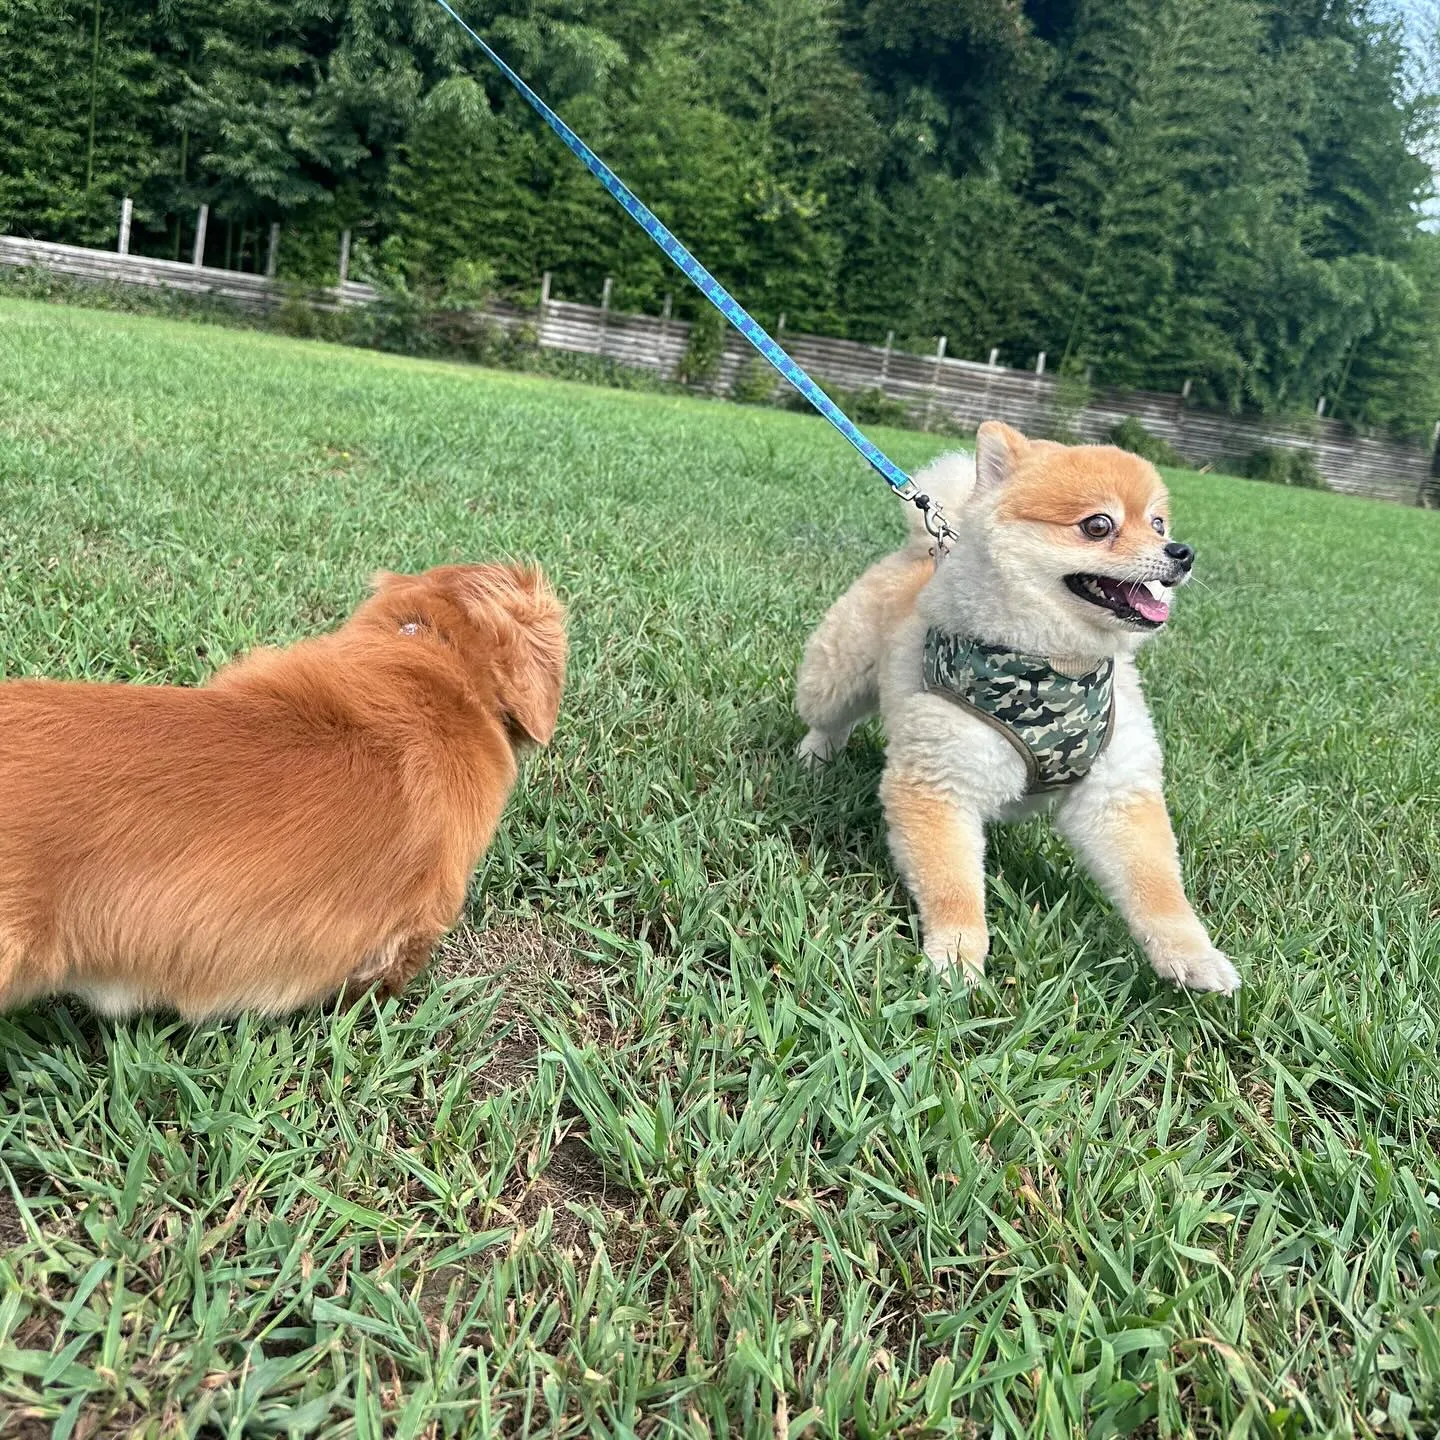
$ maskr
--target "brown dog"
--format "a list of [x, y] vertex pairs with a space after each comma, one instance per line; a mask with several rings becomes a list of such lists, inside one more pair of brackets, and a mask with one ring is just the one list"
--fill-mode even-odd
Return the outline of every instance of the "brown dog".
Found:
[[46, 993], [73, 991], [110, 1016], [158, 1005], [193, 1018], [250, 1008], [276, 1014], [376, 981], [394, 994], [426, 963], [435, 942], [458, 918], [470, 872], [489, 844], [517, 774], [516, 747], [550, 740], [556, 721], [567, 653], [563, 610], [538, 571], [500, 566], [448, 566], [414, 577], [380, 575], [374, 593], [339, 631], [281, 651], [258, 651], [199, 688], [23, 681], [0, 683], [0, 1010]]

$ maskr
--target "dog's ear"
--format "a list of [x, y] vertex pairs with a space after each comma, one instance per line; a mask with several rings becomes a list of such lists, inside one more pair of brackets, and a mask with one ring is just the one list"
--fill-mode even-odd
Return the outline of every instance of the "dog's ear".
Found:
[[477, 621], [493, 630], [495, 645], [493, 659], [496, 694], [509, 720], [537, 745], [549, 744], [555, 729], [563, 688], [568, 646], [563, 608], [538, 569], [518, 566], [484, 566], [472, 571], [465, 586], [467, 606]]
[[1006, 483], [1032, 444], [1024, 435], [1003, 422], [987, 421], [978, 428], [976, 439], [976, 488], [979, 493], [995, 489]]

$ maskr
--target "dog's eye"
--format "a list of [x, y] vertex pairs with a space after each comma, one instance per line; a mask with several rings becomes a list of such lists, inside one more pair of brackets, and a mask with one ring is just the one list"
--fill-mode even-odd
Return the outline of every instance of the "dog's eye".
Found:
[[1112, 534], [1115, 528], [1114, 521], [1108, 514], [1100, 513], [1086, 518], [1079, 522], [1079, 527], [1088, 538], [1098, 540], [1106, 538]]
[[1166, 525], [1164, 518], [1160, 516], [1156, 516], [1152, 518], [1151, 524], [1156, 533], [1163, 535], [1165, 533]]

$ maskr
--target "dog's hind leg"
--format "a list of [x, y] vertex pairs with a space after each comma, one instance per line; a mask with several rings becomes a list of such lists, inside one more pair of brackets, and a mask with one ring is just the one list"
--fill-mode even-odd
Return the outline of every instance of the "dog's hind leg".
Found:
[[384, 998], [398, 997], [414, 977], [427, 967], [440, 937], [437, 933], [428, 932], [411, 937], [403, 943], [390, 967], [380, 978], [379, 987]]
[[342, 989], [342, 1003], [348, 1006], [357, 1002], [373, 990], [381, 1000], [399, 996], [414, 977], [428, 965], [435, 947], [443, 931], [428, 930], [389, 942], [348, 977]]
[[890, 634], [914, 604], [915, 597], [934, 572], [930, 558], [903, 551], [872, 566], [831, 607], [808, 641], [797, 681], [796, 708], [809, 728], [797, 751], [803, 763], [824, 764], [843, 748], [855, 726], [878, 707], [880, 666]]

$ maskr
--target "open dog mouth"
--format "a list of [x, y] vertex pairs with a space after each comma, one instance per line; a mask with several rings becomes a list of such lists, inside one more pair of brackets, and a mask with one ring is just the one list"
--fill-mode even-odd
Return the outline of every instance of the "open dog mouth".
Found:
[[1080, 598], [1108, 610], [1123, 622], [1146, 628], [1162, 626], [1168, 618], [1169, 598], [1166, 588], [1159, 581], [1137, 582], [1120, 581], [1110, 577], [1088, 574], [1073, 574], [1064, 578], [1067, 587]]

